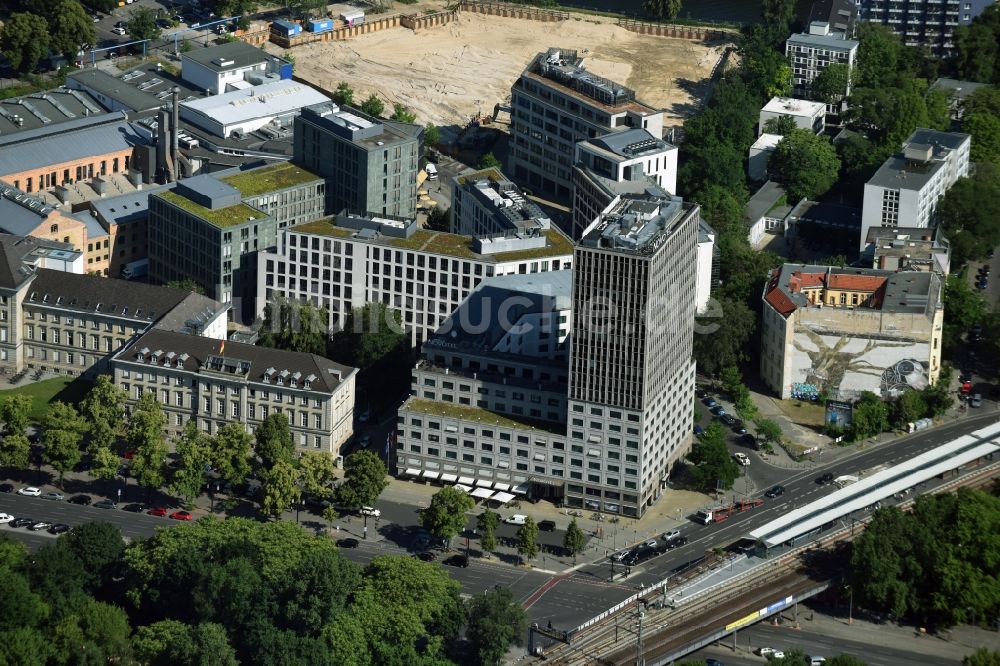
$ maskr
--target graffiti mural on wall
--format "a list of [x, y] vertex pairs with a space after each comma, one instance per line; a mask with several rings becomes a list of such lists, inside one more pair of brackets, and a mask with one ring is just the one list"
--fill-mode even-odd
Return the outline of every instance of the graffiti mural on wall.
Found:
[[869, 391], [888, 398], [910, 388], [922, 388], [928, 384], [926, 362], [918, 359], [928, 358], [929, 349], [927, 343], [898, 342], [843, 335], [821, 335], [806, 329], [797, 329], [794, 343], [795, 351], [791, 377], [793, 384], [811, 384], [832, 395], [855, 395], [863, 391]]

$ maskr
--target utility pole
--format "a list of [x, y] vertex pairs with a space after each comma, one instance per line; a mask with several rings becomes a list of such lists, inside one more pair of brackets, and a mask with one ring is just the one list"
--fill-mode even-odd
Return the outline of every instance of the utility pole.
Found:
[[642, 622], [645, 614], [646, 604], [645, 600], [639, 600], [636, 607], [638, 618], [637, 649], [637, 653], [636, 666], [645, 666], [642, 644], [642, 638], [643, 626]]

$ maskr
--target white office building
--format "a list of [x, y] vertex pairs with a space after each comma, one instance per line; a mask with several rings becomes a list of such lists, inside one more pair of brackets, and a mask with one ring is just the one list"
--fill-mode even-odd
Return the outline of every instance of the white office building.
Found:
[[771, 118], [788, 117], [792, 118], [798, 128], [809, 130], [817, 134], [822, 132], [825, 125], [826, 105], [821, 102], [816, 102], [785, 97], [773, 97], [761, 110], [759, 115], [758, 136], [765, 134], [765, 125]]
[[901, 152], [890, 156], [866, 184], [864, 190], [860, 246], [863, 251], [867, 245], [868, 231], [873, 227], [897, 227], [926, 228], [931, 226], [938, 199], [960, 178], [968, 175], [971, 138], [967, 134], [937, 131], [928, 129], [916, 129], [904, 144]]
[[[832, 31], [829, 23], [824, 21], [811, 22], [808, 33], [794, 34], [786, 40], [786, 54], [792, 66], [794, 92], [798, 97], [810, 94], [812, 83], [820, 73], [832, 64], [838, 63], [847, 65], [849, 70], [853, 68], [859, 44], [857, 40], [847, 39], [843, 33]], [[846, 94], [850, 92], [849, 84]]]

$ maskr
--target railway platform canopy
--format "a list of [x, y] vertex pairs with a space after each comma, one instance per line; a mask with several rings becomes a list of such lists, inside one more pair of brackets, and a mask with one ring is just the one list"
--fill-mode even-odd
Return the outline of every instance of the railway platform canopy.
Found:
[[860, 510], [866, 509], [937, 477], [943, 478], [967, 465], [986, 459], [991, 461], [1000, 451], [1000, 423], [996, 423], [961, 437], [843, 487], [824, 497], [792, 511], [750, 532], [749, 537], [766, 551], [786, 545], [794, 545]]

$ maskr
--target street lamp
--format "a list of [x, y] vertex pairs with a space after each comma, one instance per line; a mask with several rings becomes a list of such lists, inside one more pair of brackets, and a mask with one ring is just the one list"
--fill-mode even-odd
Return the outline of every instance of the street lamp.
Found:
[[849, 594], [849, 613], [848, 624], [851, 625], [853, 624], [853, 588], [849, 585], [845, 586]]

